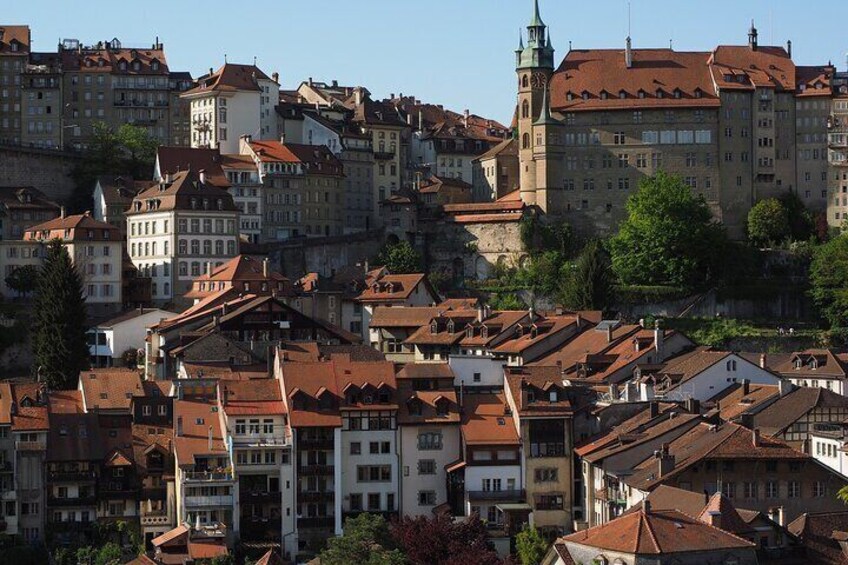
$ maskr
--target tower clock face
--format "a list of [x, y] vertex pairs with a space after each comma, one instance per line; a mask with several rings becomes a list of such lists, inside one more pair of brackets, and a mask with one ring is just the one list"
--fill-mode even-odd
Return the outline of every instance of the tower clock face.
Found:
[[547, 78], [545, 74], [536, 72], [532, 74], [531, 79], [531, 86], [535, 89], [539, 89], [544, 88], [547, 82]]

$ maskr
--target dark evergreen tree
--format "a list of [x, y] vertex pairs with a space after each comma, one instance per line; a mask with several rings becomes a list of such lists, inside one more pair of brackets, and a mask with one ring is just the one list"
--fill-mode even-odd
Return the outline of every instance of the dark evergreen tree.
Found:
[[563, 284], [562, 293], [562, 302], [564, 306], [577, 310], [608, 310], [612, 301], [614, 276], [612, 272], [610, 257], [600, 241], [592, 241], [586, 245], [574, 265], [567, 264], [562, 267], [562, 275]]
[[86, 341], [86, 311], [81, 278], [66, 249], [58, 239], [48, 243], [45, 259], [36, 291], [34, 306], [33, 343], [35, 364], [34, 368], [51, 389], [74, 389], [80, 372], [88, 367], [89, 350]]

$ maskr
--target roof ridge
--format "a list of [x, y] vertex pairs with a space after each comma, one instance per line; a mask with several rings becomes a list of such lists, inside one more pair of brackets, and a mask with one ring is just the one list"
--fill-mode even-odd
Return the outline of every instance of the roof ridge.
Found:
[[[650, 522], [647, 517], [649, 512], [645, 512], [644, 510], [640, 513], [645, 523], [648, 534], [653, 542], [656, 549], [657, 553], [662, 553], [662, 549], [656, 536], [653, 531]], [[638, 545], [638, 538], [637, 536], [637, 547]], [[636, 548], [638, 553], [638, 546], [637, 548]]]

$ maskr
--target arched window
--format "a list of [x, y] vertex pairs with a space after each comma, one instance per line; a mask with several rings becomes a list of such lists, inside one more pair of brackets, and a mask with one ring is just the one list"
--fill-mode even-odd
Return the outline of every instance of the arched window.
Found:
[[527, 88], [529, 85], [529, 79], [527, 74], [524, 74], [522, 78], [522, 87]]
[[524, 133], [522, 137], [522, 148], [525, 149], [529, 149], [530, 147], [530, 137], [529, 133]]
[[525, 99], [522, 103], [522, 108], [521, 115], [522, 113], [522, 118], [529, 118], [530, 116], [530, 106], [528, 100]]

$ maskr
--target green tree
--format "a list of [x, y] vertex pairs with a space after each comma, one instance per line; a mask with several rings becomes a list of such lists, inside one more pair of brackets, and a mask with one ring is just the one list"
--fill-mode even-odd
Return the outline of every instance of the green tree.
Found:
[[522, 565], [537, 565], [541, 562], [545, 555], [549, 545], [534, 526], [526, 526], [522, 531], [517, 534], [515, 539], [517, 554]]
[[810, 268], [810, 281], [811, 287], [810, 294], [823, 317], [829, 322], [832, 327], [848, 327], [848, 234], [843, 234], [816, 248]]
[[491, 294], [488, 302], [493, 310], [526, 310], [527, 306], [518, 296], [517, 294], [510, 292], [501, 292]]
[[377, 264], [383, 265], [393, 274], [405, 274], [422, 272], [422, 263], [420, 254], [416, 251], [408, 241], [403, 241], [393, 245], [387, 244], [380, 252], [376, 260]]
[[806, 207], [796, 192], [792, 191], [788, 191], [779, 197], [781, 203], [786, 210], [789, 224], [789, 234], [791, 238], [796, 241], [804, 241], [809, 239], [816, 234], [816, 221], [814, 216]]
[[687, 287], [697, 287], [714, 279], [726, 238], [724, 231], [714, 219], [703, 198], [693, 196], [691, 189], [678, 178], [659, 171], [655, 176], [643, 179], [636, 193], [629, 198], [626, 205], [628, 216], [622, 223], [618, 232], [610, 241], [610, 251], [613, 271], [624, 285], [667, 285]]
[[96, 549], [96, 554], [93, 565], [120, 565], [122, 562], [122, 551], [120, 546], [111, 542], [102, 546], [98, 549]]
[[66, 249], [59, 240], [49, 242], [35, 295], [34, 310], [34, 328], [33, 343], [35, 367], [51, 389], [71, 389], [75, 387], [80, 371], [88, 367], [89, 350], [86, 341], [86, 313], [81, 278]]
[[562, 292], [562, 302], [565, 307], [577, 310], [604, 310], [609, 309], [613, 296], [613, 276], [610, 257], [600, 241], [595, 240], [588, 243], [574, 264], [566, 264], [561, 268]]
[[123, 151], [123, 155], [126, 161], [125, 168], [134, 178], [142, 178], [148, 176], [155, 160], [158, 143], [155, 138], [151, 137], [146, 129], [129, 124], [123, 124], [117, 131], [115, 135], [119, 145]]
[[760, 201], [752, 207], [748, 214], [747, 223], [748, 238], [754, 245], [764, 246], [775, 243], [780, 243], [787, 239], [791, 234], [788, 211], [781, 201], [776, 198], [771, 198]]
[[403, 565], [406, 561], [404, 555], [400, 550], [396, 549], [386, 521], [381, 515], [362, 513], [355, 517], [346, 519], [342, 536], [328, 539], [326, 548], [320, 555], [321, 565], [349, 565], [354, 563], [368, 565]]
[[516, 281], [519, 285], [529, 288], [536, 295], [551, 296], [557, 293], [561, 284], [560, 271], [565, 261], [563, 254], [555, 249], [536, 254], [532, 257], [528, 266], [517, 271]]
[[22, 296], [26, 296], [34, 291], [38, 280], [38, 268], [33, 265], [26, 265], [14, 269], [5, 279], [7, 286]]
[[231, 553], [227, 553], [227, 554], [214, 557], [211, 561], [211, 565], [235, 565], [235, 561], [234, 557]]

